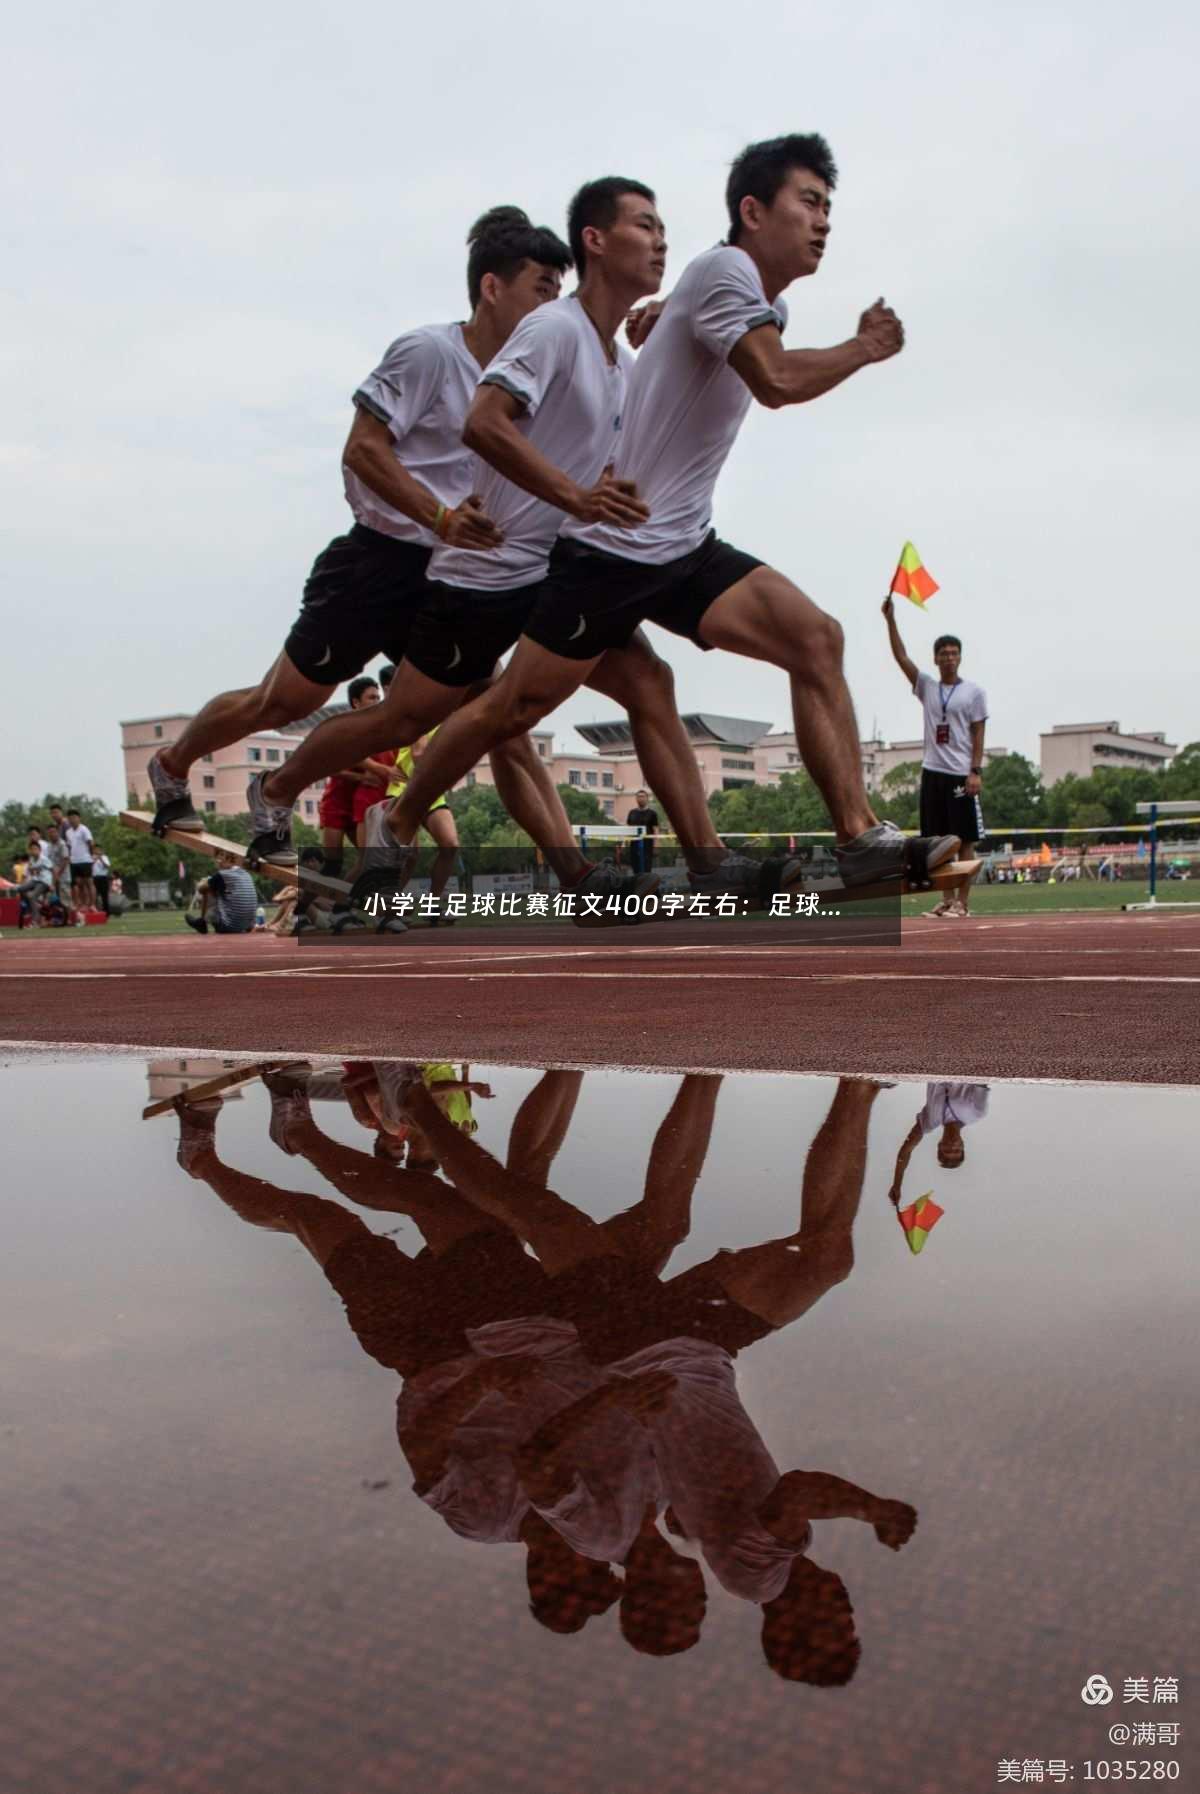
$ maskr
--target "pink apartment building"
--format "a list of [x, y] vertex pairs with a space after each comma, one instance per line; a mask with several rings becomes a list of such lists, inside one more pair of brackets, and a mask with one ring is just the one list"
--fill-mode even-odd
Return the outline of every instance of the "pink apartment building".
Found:
[[[192, 799], [200, 812], [213, 815], [234, 815], [246, 811], [245, 790], [251, 775], [287, 759], [319, 716], [295, 725], [291, 732], [263, 731], [202, 758], [191, 770]], [[121, 722], [125, 791], [134, 795], [140, 808], [154, 808], [146, 767], [155, 752], [177, 739], [184, 725], [191, 720], [189, 712]], [[297, 810], [303, 820], [316, 827], [321, 785], [304, 790]]]

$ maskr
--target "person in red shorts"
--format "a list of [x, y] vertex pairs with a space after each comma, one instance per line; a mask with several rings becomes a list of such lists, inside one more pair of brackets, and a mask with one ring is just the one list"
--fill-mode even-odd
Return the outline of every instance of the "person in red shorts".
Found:
[[[343, 877], [343, 839], [347, 838], [357, 845], [361, 823], [370, 804], [385, 796], [393, 762], [378, 754], [328, 779], [320, 801], [318, 818], [321, 829], [324, 860], [321, 870], [323, 876], [337, 878]], [[379, 704], [381, 697], [379, 685], [373, 677], [364, 675], [352, 680], [347, 688], [349, 708], [356, 710]]]

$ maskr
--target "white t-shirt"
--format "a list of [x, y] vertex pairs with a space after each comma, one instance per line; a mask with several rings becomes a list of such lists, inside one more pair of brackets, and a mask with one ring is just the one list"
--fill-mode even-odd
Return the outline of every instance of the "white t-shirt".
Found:
[[[409, 1378], [397, 1404], [397, 1428], [402, 1435], [429, 1405], [477, 1367], [481, 1359], [511, 1355], [538, 1358], [540, 1374], [514, 1395], [489, 1391], [457, 1427], [447, 1449], [444, 1469], [437, 1482], [419, 1492], [422, 1498], [459, 1536], [482, 1543], [516, 1541], [530, 1503], [517, 1475], [516, 1456], [521, 1446], [551, 1417], [605, 1382], [608, 1377], [584, 1356], [575, 1326], [546, 1316], [492, 1323], [466, 1331], [471, 1352]], [[621, 1525], [604, 1527], [604, 1511], [618, 1507], [612, 1496], [613, 1466], [624, 1464], [643, 1429], [627, 1415], [611, 1414], [581, 1436], [571, 1451], [574, 1485], [564, 1504], [563, 1536], [586, 1555], [602, 1555], [575, 1540], [605, 1544], [604, 1531], [623, 1537]], [[598, 1490], [599, 1520], [589, 1514], [591, 1489]], [[559, 1529], [553, 1510], [546, 1517]]]
[[[364, 380], [354, 394], [354, 402], [386, 425], [392, 436], [397, 461], [448, 506], [454, 506], [470, 495], [472, 458], [462, 441], [463, 423], [480, 374], [479, 364], [466, 346], [461, 323], [421, 327], [393, 341], [378, 367]], [[347, 468], [343, 467], [345, 495], [358, 523], [394, 538], [431, 547], [437, 540], [433, 533], [390, 505]]]
[[[497, 384], [525, 405], [515, 426], [545, 458], [583, 488], [594, 485], [609, 463], [619, 459], [627, 381], [634, 360], [629, 350], [618, 344], [616, 362], [610, 362], [598, 331], [575, 295], [542, 305], [526, 316], [485, 370], [480, 384]], [[506, 538], [499, 550], [482, 552], [440, 547], [430, 562], [428, 577], [458, 587], [502, 591], [530, 585], [544, 577], [551, 550], [567, 514], [510, 483], [486, 463], [475, 459], [472, 487]]]
[[927, 1084], [926, 1101], [917, 1118], [923, 1136], [940, 1129], [949, 1121], [965, 1126], [984, 1118], [988, 1108], [989, 1086], [982, 1084], [937, 1082]]
[[[943, 685], [938, 678], [919, 670], [913, 689], [914, 695], [922, 702], [924, 711], [924, 742], [923, 767], [929, 770], [958, 775], [969, 775], [972, 766], [971, 723], [985, 721], [988, 714], [986, 693], [982, 687], [968, 680], [960, 680], [951, 686]], [[939, 744], [936, 732], [943, 722], [949, 727], [949, 742]]]
[[661, 565], [693, 551], [710, 531], [715, 483], [753, 399], [748, 386], [728, 364], [729, 353], [748, 332], [767, 324], [783, 330], [788, 316], [783, 299], [768, 303], [757, 266], [741, 248], [721, 244], [697, 257], [688, 265], [639, 355], [630, 382], [616, 474], [633, 480], [652, 513], [648, 523], [632, 531], [568, 521], [563, 533], [599, 549], [639, 562]]
[[92, 833], [85, 823], [74, 826], [68, 824], [66, 830], [66, 838], [70, 861], [73, 866], [86, 863], [90, 867], [94, 854], [94, 843]]
[[111, 862], [105, 854], [101, 852], [95, 855], [92, 867], [93, 877], [102, 878], [108, 876], [111, 870]]
[[779, 1469], [739, 1398], [733, 1360], [722, 1347], [683, 1336], [643, 1350], [611, 1367], [628, 1376], [649, 1369], [668, 1369], [678, 1384], [665, 1408], [646, 1420], [666, 1499], [722, 1585], [733, 1595], [761, 1604], [776, 1597], [786, 1585], [794, 1557], [808, 1549], [812, 1529], [799, 1545], [785, 1544], [768, 1531], [758, 1518], [758, 1511], [779, 1480]]

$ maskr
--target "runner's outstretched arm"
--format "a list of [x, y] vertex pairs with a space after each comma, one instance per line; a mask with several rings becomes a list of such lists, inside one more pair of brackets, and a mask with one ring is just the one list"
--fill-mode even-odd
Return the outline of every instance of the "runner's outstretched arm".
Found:
[[746, 333], [729, 353], [729, 364], [738, 373], [759, 403], [771, 409], [807, 402], [826, 393], [863, 368], [898, 353], [903, 346], [904, 330], [895, 313], [880, 298], [862, 314], [856, 335], [829, 349], [784, 349], [776, 324], [764, 324]]

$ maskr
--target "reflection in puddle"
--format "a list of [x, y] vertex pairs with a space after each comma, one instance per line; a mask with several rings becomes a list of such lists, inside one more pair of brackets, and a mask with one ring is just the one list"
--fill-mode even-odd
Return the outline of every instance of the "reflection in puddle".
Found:
[[[613, 1074], [385, 1063], [254, 1067], [211, 1059], [9, 1067], [10, 1241], [0, 1338], [18, 1358], [10, 1404], [18, 1729], [2, 1734], [29, 1787], [109, 1787], [348, 1789], [420, 1773], [433, 1788], [816, 1787], [833, 1791], [990, 1786], [1000, 1758], [1101, 1756], [1102, 1730], [1078, 1704], [1086, 1673], [1167, 1673], [1184, 1632], [1182, 1407], [1195, 1340], [1184, 1241], [1196, 1228], [1170, 1170], [1188, 1140], [1188, 1093], [1138, 1093], [1136, 1114], [1109, 1092], [813, 1079]], [[1148, 1169], [1160, 1197], [1140, 1210], [1138, 1262], [1128, 1253], [1128, 1177]], [[63, 1114], [104, 1178], [59, 1170]], [[215, 1743], [201, 1716], [236, 1687], [234, 1718]]]

